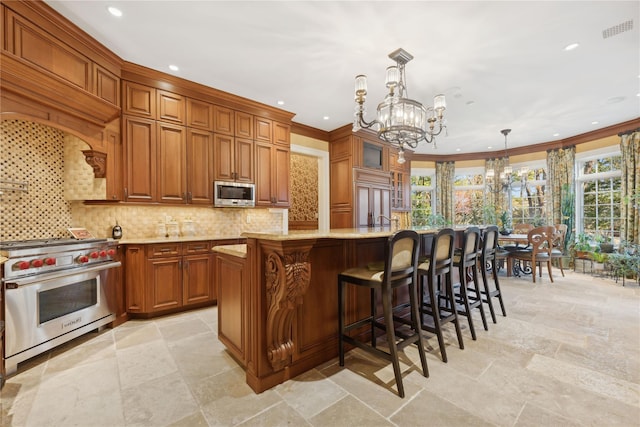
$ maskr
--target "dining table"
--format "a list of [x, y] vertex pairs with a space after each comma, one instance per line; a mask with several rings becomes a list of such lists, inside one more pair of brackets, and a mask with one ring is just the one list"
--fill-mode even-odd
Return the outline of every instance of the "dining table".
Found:
[[[509, 233], [511, 234], [499, 234], [498, 241], [500, 248], [510, 251], [514, 251], [524, 249], [529, 245], [528, 238], [528, 234]], [[522, 265], [518, 260], [514, 264], [514, 260], [508, 255], [506, 258], [506, 271], [507, 277], [516, 276], [518, 277], [522, 274], [531, 274], [531, 268]], [[501, 246], [505, 243], [513, 243], [513, 246]]]

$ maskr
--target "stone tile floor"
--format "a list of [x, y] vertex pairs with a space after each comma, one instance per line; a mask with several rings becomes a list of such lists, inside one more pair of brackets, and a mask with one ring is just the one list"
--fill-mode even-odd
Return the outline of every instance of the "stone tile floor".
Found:
[[447, 324], [448, 364], [441, 361], [436, 338], [428, 335], [429, 378], [422, 377], [416, 347], [408, 347], [402, 355], [406, 399], [397, 397], [391, 366], [356, 349], [348, 354], [344, 369], [338, 366], [336, 359], [259, 395], [245, 385], [244, 374], [217, 339], [217, 312], [215, 307], [149, 320], [130, 321], [114, 329], [89, 334], [19, 365], [18, 373], [9, 378], [1, 393], [1, 426], [332, 426], [580, 426], [597, 425], [640, 426], [640, 288], [633, 282], [624, 287], [612, 280], [568, 271], [563, 279], [557, 269], [553, 285], [545, 275], [534, 285], [529, 278], [501, 278], [508, 317], [498, 316], [497, 324], [489, 323], [489, 331], [484, 331], [477, 315], [478, 340], [472, 342], [466, 320], [462, 319], [465, 349], [458, 348], [452, 326]]

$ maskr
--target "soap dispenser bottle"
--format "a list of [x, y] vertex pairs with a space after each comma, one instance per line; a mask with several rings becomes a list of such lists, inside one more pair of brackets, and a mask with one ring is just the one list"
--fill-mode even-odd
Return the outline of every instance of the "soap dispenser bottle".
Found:
[[122, 238], [122, 228], [120, 227], [116, 219], [116, 224], [112, 229], [112, 236], [114, 239], [118, 239]]

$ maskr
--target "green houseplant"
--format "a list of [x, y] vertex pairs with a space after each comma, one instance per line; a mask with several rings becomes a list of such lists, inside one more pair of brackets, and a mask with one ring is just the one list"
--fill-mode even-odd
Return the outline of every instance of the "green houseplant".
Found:
[[506, 235], [510, 234], [513, 230], [512, 225], [512, 219], [509, 211], [503, 211], [500, 216], [500, 231], [499, 229], [500, 234]]
[[592, 251], [591, 240], [589, 235], [585, 233], [579, 233], [576, 237], [573, 245], [572, 252], [576, 258], [583, 259], [589, 259], [589, 253]]

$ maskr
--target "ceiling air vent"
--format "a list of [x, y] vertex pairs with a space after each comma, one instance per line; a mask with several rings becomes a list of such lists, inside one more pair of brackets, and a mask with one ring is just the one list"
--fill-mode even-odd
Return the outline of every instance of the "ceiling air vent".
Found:
[[610, 37], [615, 36], [624, 32], [629, 31], [633, 29], [633, 20], [629, 20], [622, 23], [606, 29], [602, 31], [603, 38], [606, 39]]

